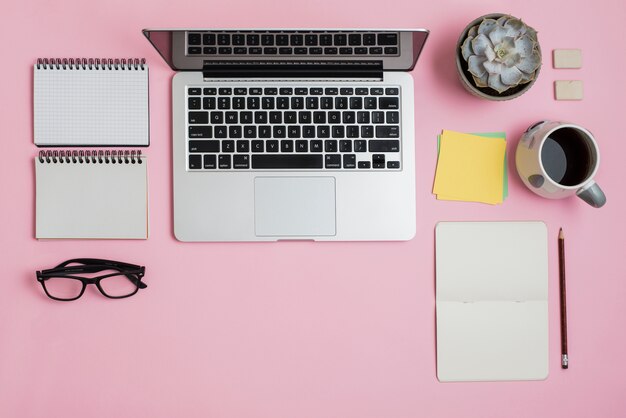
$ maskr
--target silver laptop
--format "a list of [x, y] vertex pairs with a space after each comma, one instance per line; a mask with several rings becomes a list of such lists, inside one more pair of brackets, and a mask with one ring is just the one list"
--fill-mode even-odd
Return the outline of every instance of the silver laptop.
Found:
[[174, 233], [180, 241], [373, 240], [409, 240], [414, 236], [416, 220], [415, 185], [414, 86], [409, 71], [413, 68], [428, 36], [428, 30], [290, 30], [146, 29], [143, 33], [176, 73], [172, 82], [174, 212]]

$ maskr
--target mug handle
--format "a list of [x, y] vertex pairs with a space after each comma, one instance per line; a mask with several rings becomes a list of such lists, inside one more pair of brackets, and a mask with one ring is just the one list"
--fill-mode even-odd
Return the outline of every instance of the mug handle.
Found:
[[579, 189], [575, 194], [590, 205], [595, 208], [599, 208], [603, 206], [606, 202], [606, 197], [599, 185], [592, 180]]

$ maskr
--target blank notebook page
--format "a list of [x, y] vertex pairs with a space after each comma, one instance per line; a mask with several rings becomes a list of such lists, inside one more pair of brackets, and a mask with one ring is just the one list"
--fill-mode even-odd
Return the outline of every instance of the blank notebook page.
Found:
[[41, 239], [66, 238], [89, 239], [146, 239], [148, 235], [147, 218], [148, 220], [146, 157], [141, 157], [142, 164], [74, 163], [70, 162], [56, 163], [36, 160], [36, 238]]
[[546, 225], [541, 222], [440, 222], [436, 229], [437, 374], [440, 381], [542, 380], [548, 375], [548, 258]]
[[148, 67], [121, 66], [117, 69], [101, 66], [90, 69], [79, 65], [63, 67], [57, 64], [45, 66], [34, 66], [34, 134], [35, 144], [43, 146], [149, 146], [148, 87]]

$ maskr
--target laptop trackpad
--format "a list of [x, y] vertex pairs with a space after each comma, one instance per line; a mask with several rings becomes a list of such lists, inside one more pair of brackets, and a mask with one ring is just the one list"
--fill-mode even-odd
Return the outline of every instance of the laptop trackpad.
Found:
[[255, 182], [255, 231], [257, 236], [332, 236], [336, 235], [335, 210], [335, 177], [256, 177]]

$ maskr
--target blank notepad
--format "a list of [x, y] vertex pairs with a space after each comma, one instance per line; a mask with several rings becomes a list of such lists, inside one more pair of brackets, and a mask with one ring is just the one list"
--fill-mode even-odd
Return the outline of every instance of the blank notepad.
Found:
[[132, 155], [127, 151], [122, 156], [108, 157], [101, 151], [88, 151], [82, 158], [76, 150], [61, 153], [43, 152], [35, 159], [36, 177], [36, 238], [41, 239], [63, 238], [94, 239], [148, 239], [147, 168], [146, 156], [138, 156], [133, 150]]
[[541, 222], [440, 222], [436, 229], [437, 376], [440, 381], [542, 380], [548, 376], [548, 267], [546, 226]]
[[34, 134], [35, 144], [39, 146], [149, 146], [148, 87], [148, 67], [143, 61], [97, 60], [39, 60], [34, 69]]

